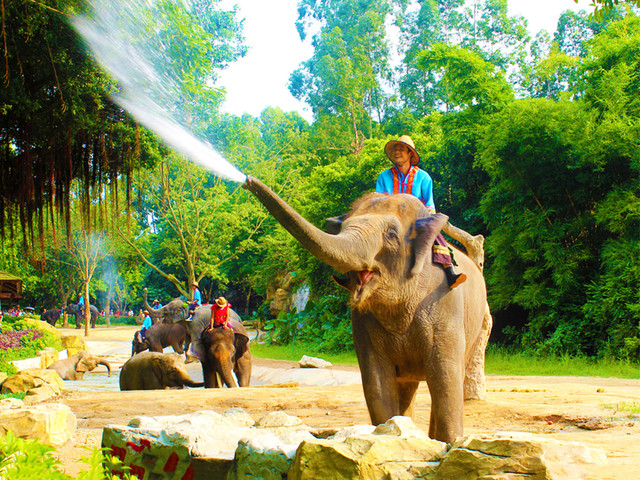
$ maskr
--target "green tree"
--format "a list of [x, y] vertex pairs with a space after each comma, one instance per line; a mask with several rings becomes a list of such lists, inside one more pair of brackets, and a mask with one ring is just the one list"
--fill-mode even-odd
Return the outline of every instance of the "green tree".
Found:
[[381, 82], [389, 76], [388, 58], [389, 54], [386, 39], [385, 19], [390, 10], [389, 0], [349, 0], [341, 2], [304, 0], [299, 3], [297, 25], [301, 38], [305, 38], [313, 26], [319, 25], [319, 31], [312, 39], [315, 54], [291, 75], [289, 90], [295, 97], [311, 105], [316, 121], [329, 116], [332, 123], [340, 123], [351, 131], [348, 137], [336, 139], [344, 151], [360, 152], [364, 139], [372, 137], [374, 113], [380, 121], [384, 112], [384, 102]]

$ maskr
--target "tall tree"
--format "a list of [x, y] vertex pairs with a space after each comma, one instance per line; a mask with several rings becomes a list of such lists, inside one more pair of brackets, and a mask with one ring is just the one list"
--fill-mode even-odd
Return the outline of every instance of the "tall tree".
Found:
[[314, 55], [292, 74], [289, 89], [295, 97], [310, 104], [316, 120], [330, 115], [333, 122], [339, 121], [350, 129], [350, 138], [341, 146], [346, 151], [360, 151], [365, 138], [370, 138], [372, 134], [374, 113], [382, 112], [385, 106], [381, 84], [389, 75], [388, 57], [389, 53], [386, 38], [385, 20], [390, 11], [389, 0], [350, 0], [335, 2], [327, 0], [302, 0], [299, 5], [297, 25], [301, 38], [305, 38], [318, 25], [319, 31], [313, 35]]

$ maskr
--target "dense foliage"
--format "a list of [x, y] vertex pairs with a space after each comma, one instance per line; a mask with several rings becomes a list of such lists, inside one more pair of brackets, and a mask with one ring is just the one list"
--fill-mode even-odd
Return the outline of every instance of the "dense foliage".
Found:
[[[259, 117], [225, 115], [217, 110], [221, 96], [212, 91], [218, 70], [241, 54], [241, 25], [231, 11], [223, 15], [216, 0], [194, 1], [198, 15], [163, 4], [163, 36], [183, 39], [170, 47], [195, 63], [181, 66], [209, 83], [185, 79], [179, 101], [186, 109], [185, 122], [241, 171], [265, 182], [315, 225], [322, 227], [326, 218], [347, 212], [352, 201], [373, 189], [377, 175], [391, 165], [382, 152], [386, 142], [403, 134], [411, 135], [422, 158], [421, 165], [434, 179], [436, 205], [458, 226], [486, 237], [486, 276], [495, 324], [492, 342], [533, 354], [640, 359], [640, 96], [640, 19], [634, 2], [596, 2], [606, 6], [597, 16], [564, 12], [555, 32], [527, 32], [525, 19], [509, 15], [506, 0], [435, 0], [299, 1], [298, 31], [311, 39], [315, 53], [291, 75], [290, 92], [311, 105], [315, 120], [310, 124], [296, 113], [268, 107]], [[139, 310], [142, 288], [163, 303], [176, 296], [189, 297], [192, 280], [197, 280], [206, 300], [225, 294], [242, 317], [259, 317], [271, 342], [310, 341], [332, 351], [350, 348], [347, 298], [330, 278], [333, 270], [319, 263], [288, 236], [245, 189], [217, 178], [169, 152], [156, 137], [130, 121], [122, 111], [104, 108], [119, 115], [108, 132], [92, 113], [110, 84], [89, 60], [65, 64], [57, 80], [48, 66], [64, 61], [57, 56], [78, 48], [68, 30], [59, 38], [54, 12], [29, 5], [31, 23], [52, 47], [52, 59], [45, 45], [20, 56], [51, 90], [93, 87], [97, 95], [72, 97], [82, 107], [62, 114], [59, 94], [49, 95], [46, 109], [11, 79], [1, 90], [3, 109], [23, 119], [53, 120], [64, 127], [39, 130], [41, 144], [57, 145], [56, 135], [70, 135], [72, 145], [89, 139], [70, 126], [87, 124], [123, 157], [136, 153], [138, 160], [127, 163], [127, 189], [111, 190], [112, 210], [81, 203], [92, 170], [81, 170], [83, 181], [63, 183], [70, 199], [64, 212], [73, 239], [82, 237], [89, 219], [104, 219], [104, 250], [91, 277], [77, 273], [83, 250], [59, 241], [60, 232], [48, 218], [56, 217], [54, 196], [37, 197], [52, 213], [37, 218], [43, 226], [40, 246], [2, 206], [15, 236], [4, 235], [0, 268], [23, 277], [27, 286], [26, 300], [38, 308], [52, 308], [77, 295], [84, 284], [92, 302], [104, 307]], [[303, 312], [270, 313], [269, 306], [278, 289], [293, 292], [303, 286], [311, 287], [311, 302]], [[4, 155], [15, 164], [27, 154], [7, 147], [18, 140], [3, 133]], [[16, 32], [25, 27], [13, 4], [4, 22]], [[33, 149], [28, 154], [45, 166], [61, 157]], [[91, 164], [92, 155], [67, 156], [74, 170]], [[171, 18], [193, 25], [192, 35], [172, 30]], [[10, 208], [39, 208], [25, 197], [13, 197]], [[17, 42], [8, 56], [10, 73], [16, 71], [15, 53], [29, 48]], [[390, 43], [390, 24], [401, 42]], [[128, 147], [131, 138], [140, 143], [141, 151]], [[60, 0], [54, 6], [73, 6], [71, 0]]]

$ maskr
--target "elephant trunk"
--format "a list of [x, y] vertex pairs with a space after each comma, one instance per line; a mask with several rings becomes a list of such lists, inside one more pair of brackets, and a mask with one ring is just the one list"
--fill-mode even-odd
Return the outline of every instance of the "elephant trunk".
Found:
[[148, 289], [144, 288], [143, 293], [143, 305], [144, 307], [148, 312], [156, 317], [158, 317], [161, 315], [161, 311], [157, 309], [153, 309], [148, 303], [147, 298], [147, 290]]
[[365, 270], [371, 264], [363, 256], [362, 241], [350, 233], [341, 233], [337, 235], [328, 234], [319, 229], [306, 220], [294, 210], [268, 187], [253, 177], [247, 175], [247, 180], [243, 187], [249, 190], [265, 207], [284, 228], [312, 254], [321, 261], [331, 266], [342, 273]]
[[111, 370], [110, 365], [106, 360], [102, 360], [97, 363], [100, 365], [104, 365], [107, 369], [109, 378], [111, 374]]

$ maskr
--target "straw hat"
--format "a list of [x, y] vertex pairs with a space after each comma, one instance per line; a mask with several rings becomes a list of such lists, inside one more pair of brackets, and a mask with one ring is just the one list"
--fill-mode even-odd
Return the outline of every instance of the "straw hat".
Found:
[[225, 307], [228, 303], [226, 299], [225, 298], [221, 296], [215, 300], [215, 303], [221, 308]]
[[198, 287], [198, 283], [197, 281], [193, 281], [192, 286], [194, 286]]
[[393, 147], [397, 144], [402, 144], [408, 147], [410, 151], [413, 155], [411, 159], [411, 166], [417, 166], [420, 160], [420, 156], [416, 150], [413, 142], [411, 138], [407, 135], [402, 135], [396, 140], [389, 141], [385, 146], [384, 150], [388, 158], [392, 160], [391, 153], [392, 155]]
[[145, 314], [149, 314], [149, 311], [145, 310], [142, 312]]

